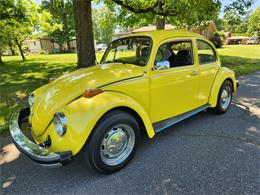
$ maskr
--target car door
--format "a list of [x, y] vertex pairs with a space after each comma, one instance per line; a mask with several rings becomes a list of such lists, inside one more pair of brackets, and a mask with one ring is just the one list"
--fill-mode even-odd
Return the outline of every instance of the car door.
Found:
[[213, 83], [218, 70], [220, 66], [220, 62], [216, 54], [216, 52], [214, 48], [211, 44], [206, 41], [201, 39], [197, 39], [196, 41], [197, 53], [196, 55], [199, 66], [199, 87], [200, 88], [198, 96], [198, 101], [200, 105], [201, 106], [207, 104]]
[[197, 97], [198, 99], [198, 92], [199, 82], [198, 67], [194, 60], [194, 50], [193, 43], [192, 39], [171, 39], [161, 43], [157, 50], [157, 53], [155, 58], [154, 67], [150, 77], [150, 86], [151, 118], [153, 122], [156, 122], [176, 116], [194, 109], [198, 106]]

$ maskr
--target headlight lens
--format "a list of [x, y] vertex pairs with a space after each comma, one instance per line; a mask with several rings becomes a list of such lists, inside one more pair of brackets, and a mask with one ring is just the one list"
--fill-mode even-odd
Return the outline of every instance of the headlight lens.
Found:
[[29, 93], [28, 102], [30, 106], [31, 107], [32, 107], [34, 102], [35, 98], [33, 93], [31, 93], [30, 95]]
[[65, 114], [61, 112], [59, 112], [55, 114], [53, 118], [53, 123], [55, 127], [55, 129], [57, 133], [59, 136], [63, 136], [66, 132], [66, 121], [67, 123], [66, 119]]

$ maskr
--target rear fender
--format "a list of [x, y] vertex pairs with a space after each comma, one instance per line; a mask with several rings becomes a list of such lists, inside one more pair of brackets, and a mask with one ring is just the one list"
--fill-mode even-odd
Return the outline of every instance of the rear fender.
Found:
[[225, 80], [230, 79], [232, 82], [234, 93], [236, 92], [237, 85], [237, 81], [236, 81], [234, 72], [231, 70], [227, 68], [223, 67], [221, 67], [217, 73], [216, 77], [213, 84], [209, 98], [209, 103], [211, 107], [215, 107], [217, 104], [218, 97], [219, 91], [222, 85]]

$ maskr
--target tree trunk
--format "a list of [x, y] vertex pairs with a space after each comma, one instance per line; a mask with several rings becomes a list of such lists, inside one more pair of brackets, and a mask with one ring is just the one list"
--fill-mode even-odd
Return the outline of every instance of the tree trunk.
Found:
[[15, 54], [15, 50], [11, 47], [10, 46], [11, 55], [14, 56]]
[[11, 53], [11, 55], [14, 56], [15, 55], [15, 51], [13, 47], [14, 46], [13, 43], [11, 43], [10, 41], [9, 46]]
[[74, 19], [75, 21], [76, 35], [77, 49], [78, 61], [77, 68], [81, 68], [91, 66], [95, 64], [96, 59], [94, 45], [93, 27], [92, 24], [91, 2], [91, 0], [73, 0]]
[[58, 46], [59, 44], [59, 53], [63, 53], [62, 46], [63, 45], [59, 43]]
[[22, 59], [25, 60], [25, 57], [23, 53], [22, 47], [22, 43], [16, 40], [16, 43], [19, 49]]
[[0, 49], [0, 66], [3, 65], [2, 56], [2, 51]]
[[156, 30], [164, 30], [165, 28], [165, 17], [160, 16], [156, 16]]
[[67, 43], [67, 47], [68, 51], [66, 52], [70, 53], [71, 51], [71, 46], [69, 40]]

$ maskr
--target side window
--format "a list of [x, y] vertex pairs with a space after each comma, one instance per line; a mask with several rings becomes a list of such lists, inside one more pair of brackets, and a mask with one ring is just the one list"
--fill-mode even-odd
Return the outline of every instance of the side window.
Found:
[[155, 61], [155, 69], [164, 69], [177, 67], [184, 66], [193, 65], [194, 63], [193, 56], [192, 41], [188, 40], [185, 40], [181, 41], [175, 41], [162, 44], [158, 49]]
[[207, 42], [201, 40], [197, 40], [198, 55], [199, 59], [199, 63], [202, 64], [207, 64], [211, 63], [216, 62], [217, 59], [215, 51]]

